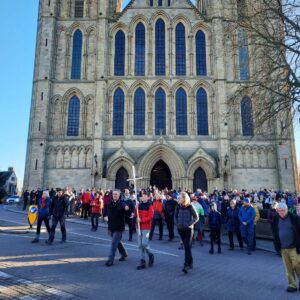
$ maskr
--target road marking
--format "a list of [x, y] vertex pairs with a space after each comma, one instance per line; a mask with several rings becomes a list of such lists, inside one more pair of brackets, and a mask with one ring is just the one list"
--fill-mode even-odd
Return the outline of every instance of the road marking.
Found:
[[20, 300], [38, 300], [36, 298], [29, 296], [24, 296], [20, 298], [18, 299]]

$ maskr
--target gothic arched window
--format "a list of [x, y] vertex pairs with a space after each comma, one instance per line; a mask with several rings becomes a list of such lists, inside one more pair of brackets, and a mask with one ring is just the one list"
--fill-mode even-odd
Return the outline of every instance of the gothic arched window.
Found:
[[136, 27], [135, 34], [135, 75], [138, 76], [144, 76], [145, 74], [145, 28], [143, 24], [142, 23], [138, 23]]
[[125, 35], [123, 31], [121, 30], [119, 30], [116, 35], [115, 38], [115, 49], [114, 68], [114, 75], [119, 76], [124, 76], [125, 70]]
[[75, 7], [74, 14], [75, 18], [83, 18], [84, 14], [84, 0], [76, 0], [75, 3]]
[[203, 76], [207, 74], [206, 65], [206, 49], [205, 34], [200, 30], [199, 30], [196, 35], [196, 69], [197, 75], [201, 75]]
[[150, 0], [150, 6], [153, 6], [153, 0]]
[[176, 93], [176, 134], [179, 135], [187, 135], [187, 96], [185, 91], [183, 88], [179, 88]]
[[197, 92], [196, 98], [197, 102], [197, 134], [200, 135], [208, 135], [208, 110], [207, 99], [207, 95], [206, 91], [202, 88], [200, 88]]
[[158, 6], [162, 6], [162, 0], [158, 0]]
[[176, 27], [176, 75], [186, 75], [186, 45], [185, 32], [185, 28], [183, 24], [181, 23], [179, 23]]
[[161, 135], [159, 134], [165, 135], [166, 133], [166, 95], [163, 89], [161, 88], [160, 88], [156, 91], [155, 96], [155, 135]]
[[119, 88], [115, 91], [113, 99], [113, 135], [118, 135], [116, 136], [124, 135], [124, 93], [122, 89], [120, 88]]
[[72, 60], [71, 79], [80, 79], [81, 77], [81, 71], [82, 51], [82, 32], [78, 29], [77, 29], [74, 34], [73, 37], [73, 43]]
[[238, 34], [239, 55], [240, 78], [240, 80], [248, 80], [249, 78], [249, 61], [248, 42], [248, 38], [246, 32], [242, 31], [241, 30]]
[[242, 99], [241, 104], [241, 110], [242, 128], [242, 132], [243, 136], [253, 136], [254, 134], [254, 126], [252, 108], [252, 103], [251, 99], [247, 96], [246, 96]]
[[158, 75], [165, 75], [165, 25], [164, 20], [160, 19], [156, 21], [155, 28], [155, 74]]
[[67, 136], [78, 136], [79, 134], [80, 113], [80, 102], [77, 96], [73, 96], [70, 100], [69, 102], [68, 113], [68, 121], [67, 132]]
[[138, 88], [135, 93], [134, 96], [134, 135], [145, 135], [145, 93], [143, 89], [142, 88]]

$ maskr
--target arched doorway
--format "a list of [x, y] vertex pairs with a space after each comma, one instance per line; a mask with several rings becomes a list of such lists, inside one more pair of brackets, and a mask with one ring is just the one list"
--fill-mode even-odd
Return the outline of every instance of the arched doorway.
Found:
[[169, 168], [165, 162], [161, 160], [159, 160], [154, 166], [151, 172], [150, 183], [152, 186], [154, 185], [160, 189], [163, 189], [167, 187], [168, 189], [172, 189], [172, 176]]
[[129, 187], [129, 181], [126, 180], [130, 177], [129, 176], [127, 170], [123, 167], [122, 167], [117, 171], [116, 175], [115, 186], [115, 188], [122, 190]]
[[200, 167], [195, 171], [194, 175], [193, 186], [193, 191], [195, 191], [199, 188], [203, 191], [207, 191], [207, 179], [206, 174], [202, 168]]

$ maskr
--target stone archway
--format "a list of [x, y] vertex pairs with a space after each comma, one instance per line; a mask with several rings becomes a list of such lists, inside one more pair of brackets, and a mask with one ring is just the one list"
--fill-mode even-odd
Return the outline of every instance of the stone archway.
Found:
[[152, 169], [150, 177], [150, 185], [154, 186], [154, 185], [161, 190], [166, 189], [164, 188], [172, 189], [172, 176], [170, 170], [168, 166], [163, 160], [159, 160], [154, 166]]

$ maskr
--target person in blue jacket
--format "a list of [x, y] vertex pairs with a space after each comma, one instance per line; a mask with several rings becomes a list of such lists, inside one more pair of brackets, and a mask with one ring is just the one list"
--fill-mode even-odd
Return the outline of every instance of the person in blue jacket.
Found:
[[38, 243], [39, 241], [41, 225], [44, 220], [44, 223], [49, 234], [50, 232], [50, 227], [49, 223], [50, 211], [51, 199], [48, 191], [43, 191], [42, 196], [37, 202], [38, 208], [38, 214], [37, 227], [36, 236], [34, 240], [32, 240], [32, 243]]
[[243, 238], [243, 241], [247, 244], [248, 254], [251, 255], [251, 250], [253, 249], [254, 231], [254, 227], [255, 211], [253, 207], [251, 205], [250, 199], [245, 197], [244, 201], [244, 205], [240, 208], [239, 215], [239, 219], [241, 223], [241, 234]]

